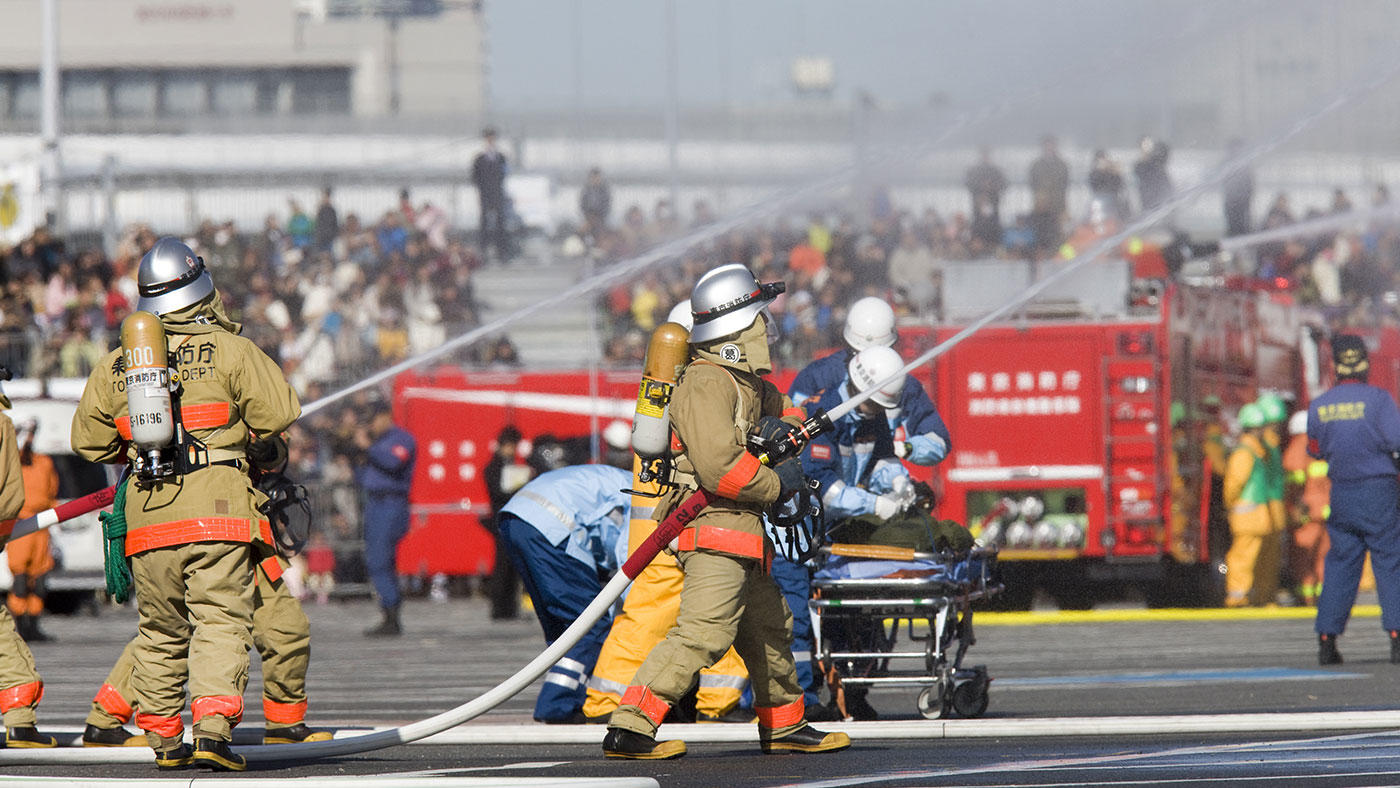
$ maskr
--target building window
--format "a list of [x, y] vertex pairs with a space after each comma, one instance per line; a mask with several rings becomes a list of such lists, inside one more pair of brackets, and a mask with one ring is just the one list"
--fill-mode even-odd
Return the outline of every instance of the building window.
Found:
[[159, 87], [156, 75], [150, 72], [120, 72], [113, 75], [111, 87], [111, 106], [112, 114], [117, 117], [151, 117], [157, 113], [159, 106]]
[[97, 72], [67, 72], [62, 79], [62, 110], [65, 116], [77, 118], [95, 118], [107, 116], [107, 80], [104, 74]]
[[349, 69], [339, 68], [322, 68], [318, 69], [298, 69], [291, 71], [289, 77], [292, 88], [292, 113], [297, 114], [349, 114], [351, 105]]
[[17, 119], [35, 119], [39, 117], [40, 107], [39, 77], [36, 72], [15, 74], [12, 79], [12, 96], [11, 115]]
[[199, 75], [175, 72], [167, 75], [164, 80], [161, 111], [165, 115], [205, 115], [208, 103], [208, 91], [206, 83]]
[[211, 108], [214, 113], [222, 115], [245, 115], [254, 113], [258, 107], [258, 83], [256, 75], [251, 73], [241, 74], [235, 73], [214, 77], [211, 81]]

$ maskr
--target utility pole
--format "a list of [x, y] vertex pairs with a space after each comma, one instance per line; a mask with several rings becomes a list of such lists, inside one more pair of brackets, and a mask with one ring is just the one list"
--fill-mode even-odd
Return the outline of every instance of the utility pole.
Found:
[[58, 58], [59, 35], [58, 14], [58, 0], [42, 0], [41, 15], [41, 34], [42, 48], [40, 74], [41, 106], [41, 180], [45, 206], [45, 222], [55, 234], [63, 231], [62, 191], [61, 186], [62, 167], [59, 143], [60, 131], [60, 74]]

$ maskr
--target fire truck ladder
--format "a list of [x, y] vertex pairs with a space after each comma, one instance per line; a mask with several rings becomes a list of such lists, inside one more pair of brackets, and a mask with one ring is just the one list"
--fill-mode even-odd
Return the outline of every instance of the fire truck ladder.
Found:
[[1102, 378], [1104, 386], [1103, 434], [1104, 442], [1105, 529], [1114, 535], [1114, 548], [1106, 548], [1106, 560], [1123, 562], [1157, 560], [1161, 553], [1160, 548], [1144, 554], [1139, 543], [1129, 548], [1127, 537], [1130, 528], [1151, 528], [1160, 538], [1167, 513], [1160, 511], [1165, 479], [1162, 431], [1170, 429], [1161, 419], [1162, 364], [1155, 354], [1147, 356], [1106, 355], [1102, 361]]

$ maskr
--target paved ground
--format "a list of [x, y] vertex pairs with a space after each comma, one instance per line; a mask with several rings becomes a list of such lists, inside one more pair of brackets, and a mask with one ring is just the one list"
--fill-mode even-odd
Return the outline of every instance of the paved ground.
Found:
[[[652, 777], [662, 785], [985, 785], [1074, 783], [1128, 784], [1134, 781], [1269, 781], [1290, 776], [1337, 784], [1392, 783], [1400, 779], [1389, 765], [1399, 740], [1388, 734], [1316, 731], [1316, 720], [1339, 718], [1341, 712], [1400, 708], [1400, 667], [1388, 664], [1388, 645], [1371, 608], [1362, 608], [1342, 646], [1345, 665], [1319, 669], [1307, 611], [1276, 609], [1223, 618], [1223, 611], [1178, 614], [1135, 609], [1129, 604], [1088, 614], [982, 615], [968, 662], [987, 665], [994, 679], [987, 717], [948, 725], [950, 738], [890, 740], [856, 728], [857, 746], [844, 756], [759, 758], [751, 741], [693, 741], [690, 756], [672, 764], [605, 763], [589, 737], [602, 735], [595, 729], [523, 728], [526, 740], [567, 737], [590, 743], [413, 745], [313, 764], [258, 770], [239, 779], [392, 773], [405, 780], [410, 772], [439, 781], [482, 775], [532, 776], [549, 785], [567, 776]], [[376, 618], [370, 602], [349, 602], [307, 607], [314, 626], [310, 684], [312, 724], [336, 727], [399, 725], [445, 711], [481, 694], [537, 654], [543, 640], [533, 619], [492, 623], [482, 599], [458, 599], [443, 603], [413, 601], [405, 607], [406, 636], [396, 640], [368, 640], [358, 634]], [[41, 710], [43, 726], [76, 732], [90, 698], [135, 625], [132, 610], [107, 608], [99, 616], [52, 617], [45, 626], [59, 641], [34, 647], [47, 687]], [[1244, 712], [1322, 712], [1293, 731], [1262, 733], [1243, 717], [1236, 733], [1179, 733], [1165, 727], [1146, 735], [1102, 731], [1084, 736], [1081, 722], [1032, 737], [990, 726], [1061, 717], [1234, 714]], [[157, 776], [145, 762], [107, 766], [5, 764], [0, 781], [39, 775], [145, 779]], [[529, 724], [533, 689], [459, 730], [488, 739]], [[912, 690], [890, 689], [872, 695], [882, 719], [934, 726], [919, 719]], [[261, 726], [256, 669], [241, 734], [254, 735]], [[1281, 739], [1304, 740], [1294, 745], [1260, 744]]]

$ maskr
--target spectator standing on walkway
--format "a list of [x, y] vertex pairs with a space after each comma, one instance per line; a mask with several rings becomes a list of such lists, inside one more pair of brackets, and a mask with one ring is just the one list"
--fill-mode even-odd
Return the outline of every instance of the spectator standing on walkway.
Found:
[[981, 240], [990, 247], [1000, 246], [1002, 227], [1000, 213], [1000, 201], [1008, 183], [1002, 170], [991, 161], [991, 148], [984, 146], [980, 150], [980, 161], [966, 171], [965, 183], [970, 195], [972, 220], [971, 229], [973, 237]]
[[1172, 197], [1173, 187], [1167, 168], [1170, 150], [1167, 144], [1150, 136], [1144, 136], [1140, 143], [1140, 156], [1134, 166], [1134, 172], [1137, 182], [1142, 211], [1149, 211], [1168, 201]]
[[1344, 630], [1357, 594], [1364, 558], [1370, 551], [1382, 613], [1381, 625], [1390, 634], [1390, 663], [1400, 665], [1400, 488], [1394, 456], [1400, 451], [1400, 410], [1389, 392], [1368, 384], [1369, 361], [1364, 339], [1343, 333], [1333, 337], [1331, 346], [1337, 384], [1310, 403], [1307, 427], [1310, 454], [1327, 462], [1331, 489], [1327, 530], [1330, 541], [1315, 625], [1319, 640], [1319, 664], [1340, 664], [1343, 660], [1335, 642]]
[[[1234, 236], [1246, 234], [1251, 231], [1251, 212], [1255, 185], [1252, 169], [1244, 167], [1227, 178], [1222, 185], [1222, 197], [1226, 236]], [[1226, 157], [1227, 161], [1238, 157], [1242, 151], [1245, 143], [1236, 137], [1228, 145]]]
[[584, 219], [584, 234], [595, 243], [607, 229], [612, 200], [610, 187], [599, 168], [595, 167], [590, 169], [587, 180], [580, 193], [579, 201], [580, 209]]
[[506, 227], [508, 204], [504, 186], [507, 169], [507, 160], [496, 144], [496, 129], [488, 127], [482, 131], [484, 148], [472, 162], [471, 179], [478, 192], [480, 206], [479, 245], [481, 256], [486, 259], [494, 245], [498, 261], [503, 262], [509, 261], [509, 241]]
[[401, 635], [400, 606], [401, 598], [396, 567], [397, 548], [409, 527], [409, 490], [416, 458], [416, 442], [408, 432], [395, 424], [388, 404], [379, 404], [372, 417], [369, 428], [356, 434], [356, 443], [365, 453], [358, 475], [364, 498], [364, 533], [366, 566], [380, 603], [383, 615], [382, 623], [364, 633], [370, 637]]
[[314, 245], [316, 250], [327, 252], [331, 251], [340, 229], [337, 211], [332, 203], [332, 188], [326, 185], [323, 189], [314, 224]]
[[1099, 203], [1105, 216], [1121, 221], [1127, 218], [1128, 211], [1127, 201], [1124, 192], [1124, 178], [1117, 162], [1109, 156], [1106, 150], [1100, 149], [1094, 152], [1093, 160], [1088, 178], [1092, 201]]
[[1067, 165], [1058, 152], [1056, 137], [1047, 135], [1042, 138], [1042, 154], [1032, 164], [1028, 173], [1028, 181], [1033, 197], [1032, 215], [1031, 219], [1036, 248], [1045, 251], [1053, 251], [1058, 247], [1063, 223], [1067, 208], [1067, 193], [1069, 174]]

